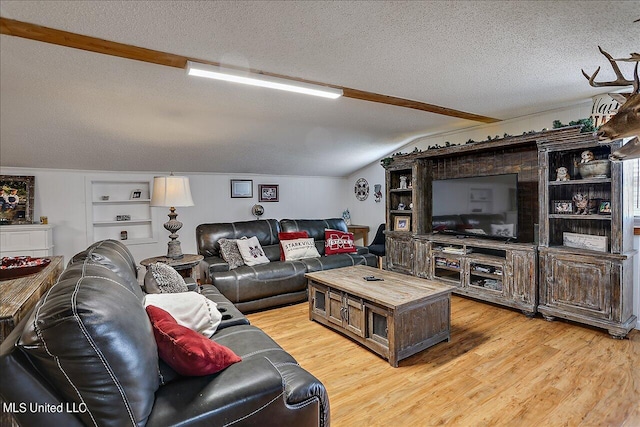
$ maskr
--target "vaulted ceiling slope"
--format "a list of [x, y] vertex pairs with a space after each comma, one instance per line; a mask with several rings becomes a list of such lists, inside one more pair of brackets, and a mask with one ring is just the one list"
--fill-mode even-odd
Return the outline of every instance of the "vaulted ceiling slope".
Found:
[[[574, 103], [607, 90], [591, 88], [579, 71], [583, 68], [590, 73], [601, 65], [600, 79], [614, 80], [613, 73], [597, 49], [598, 44], [617, 58], [639, 50], [640, 30], [640, 1], [605, 1], [511, 1], [327, 2], [313, 1], [1, 1], [1, 17], [131, 45], [239, 67], [248, 68], [417, 101], [504, 120]], [[322, 176], [345, 176], [387, 155], [419, 136], [478, 125], [473, 121], [344, 97], [332, 100], [188, 77], [183, 70], [64, 47], [2, 34], [0, 38], [0, 166], [101, 170], [247, 173]]]

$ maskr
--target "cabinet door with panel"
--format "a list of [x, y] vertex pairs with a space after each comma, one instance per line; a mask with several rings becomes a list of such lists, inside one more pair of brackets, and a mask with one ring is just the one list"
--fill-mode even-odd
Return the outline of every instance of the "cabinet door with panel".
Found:
[[393, 271], [407, 274], [411, 274], [413, 269], [413, 242], [410, 234], [406, 233], [400, 234], [396, 233], [392, 235], [387, 234], [386, 239], [386, 255], [387, 269]]
[[415, 239], [413, 243], [414, 247], [413, 251], [414, 255], [413, 273], [416, 277], [425, 278], [431, 278], [431, 264], [430, 249], [431, 245], [429, 241], [421, 239]]
[[612, 263], [607, 260], [599, 260], [593, 257], [570, 254], [548, 254], [546, 262], [546, 288], [543, 296], [546, 306], [552, 307], [577, 316], [586, 316], [600, 319], [611, 320], [611, 281]]

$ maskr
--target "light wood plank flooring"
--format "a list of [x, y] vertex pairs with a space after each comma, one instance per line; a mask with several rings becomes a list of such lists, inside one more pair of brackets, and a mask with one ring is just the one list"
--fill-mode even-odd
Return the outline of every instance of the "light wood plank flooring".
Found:
[[428, 426], [437, 425], [472, 426], [640, 426], [640, 331], [634, 329], [625, 340], [614, 340], [604, 331], [560, 321], [548, 322], [540, 317], [529, 319], [519, 312], [452, 295], [451, 341], [439, 344], [400, 362], [399, 368], [393, 368], [384, 360], [343, 336], [308, 319], [308, 303], [248, 315], [251, 323], [261, 328], [296, 358], [299, 363], [324, 383], [329, 391], [332, 427], [371, 426]]

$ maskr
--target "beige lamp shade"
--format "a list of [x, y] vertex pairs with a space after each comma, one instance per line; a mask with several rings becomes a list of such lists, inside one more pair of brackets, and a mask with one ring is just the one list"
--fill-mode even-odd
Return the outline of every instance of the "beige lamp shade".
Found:
[[153, 190], [150, 206], [171, 207], [180, 207], [195, 206], [191, 194], [189, 181], [189, 177], [170, 175], [172, 176], [166, 176], [154, 177]]

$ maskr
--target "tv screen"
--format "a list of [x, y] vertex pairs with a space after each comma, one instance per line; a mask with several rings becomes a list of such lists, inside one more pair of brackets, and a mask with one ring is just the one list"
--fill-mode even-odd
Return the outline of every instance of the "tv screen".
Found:
[[517, 239], [518, 231], [517, 188], [517, 174], [496, 175], [451, 179], [436, 180], [432, 181], [432, 228], [434, 232], [443, 232], [482, 237], [505, 239]]

